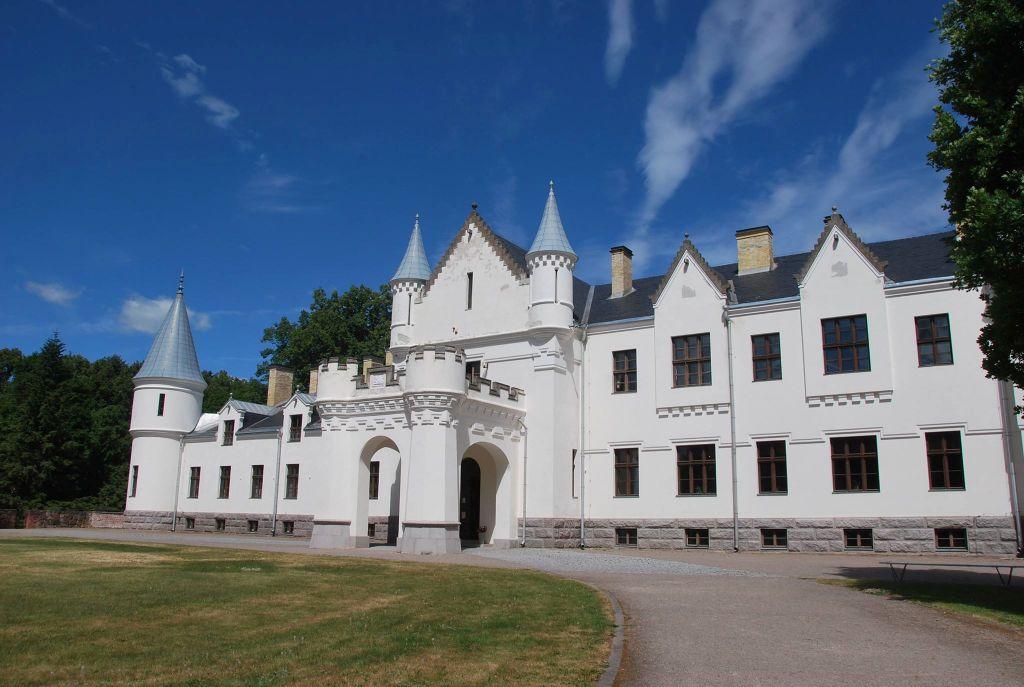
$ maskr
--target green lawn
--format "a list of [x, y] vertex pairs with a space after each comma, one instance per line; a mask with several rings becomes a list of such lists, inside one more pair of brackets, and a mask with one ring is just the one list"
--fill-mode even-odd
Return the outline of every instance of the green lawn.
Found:
[[1015, 582], [1013, 587], [1007, 588], [997, 585], [978, 585], [902, 582], [875, 580], [850, 580], [822, 579], [823, 583], [852, 587], [862, 591], [895, 599], [909, 601], [956, 613], [992, 620], [1024, 630], [1024, 589]]
[[184, 547], [43, 539], [0, 540], [0, 685], [254, 685], [459, 685], [464, 684], [577, 685], [595, 682], [606, 662], [612, 625], [606, 601], [582, 584], [535, 572]]

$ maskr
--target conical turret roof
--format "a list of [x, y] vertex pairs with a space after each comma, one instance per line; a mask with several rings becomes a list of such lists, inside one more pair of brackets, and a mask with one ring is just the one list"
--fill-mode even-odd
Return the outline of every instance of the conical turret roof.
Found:
[[166, 378], [184, 380], [207, 386], [201, 373], [191, 331], [183, 293], [183, 275], [175, 298], [156, 336], [141, 368], [134, 378]]
[[420, 280], [425, 281], [430, 278], [431, 270], [425, 252], [419, 225], [419, 217], [417, 213], [411, 236], [403, 259], [391, 281], [406, 280]]
[[528, 254], [547, 252], [558, 252], [576, 255], [571, 246], [565, 233], [560, 217], [554, 192], [554, 184], [552, 180], [549, 184], [549, 193], [538, 231]]

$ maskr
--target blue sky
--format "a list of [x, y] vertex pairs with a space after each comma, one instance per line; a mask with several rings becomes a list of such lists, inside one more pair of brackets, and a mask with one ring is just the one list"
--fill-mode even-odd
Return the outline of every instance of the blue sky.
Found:
[[666, 0], [393, 3], [155, 2], [12, 0], [0, 8], [0, 125], [5, 134], [0, 160], [0, 345], [34, 350], [56, 329], [72, 350], [93, 358], [117, 353], [131, 360], [143, 358], [182, 268], [202, 367], [248, 377], [258, 363], [262, 328], [308, 304], [312, 288], [385, 283], [400, 261], [415, 213], [419, 211], [429, 259], [436, 261], [476, 200], [493, 229], [527, 246], [540, 219], [549, 179], [555, 180], [561, 214], [586, 280], [608, 281], [608, 247], [624, 242], [634, 250], [637, 276], [662, 273], [687, 231], [713, 264], [734, 261], [734, 231], [763, 223], [773, 226], [778, 254], [808, 250], [833, 203], [865, 240], [945, 230], [941, 176], [925, 165], [934, 93], [922, 69], [942, 50], [931, 30], [940, 2], [815, 2], [804, 0], [673, 2]]

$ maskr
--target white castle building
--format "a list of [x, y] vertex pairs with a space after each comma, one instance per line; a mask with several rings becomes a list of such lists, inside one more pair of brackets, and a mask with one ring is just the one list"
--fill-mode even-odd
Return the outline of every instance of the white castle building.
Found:
[[564, 231], [552, 187], [534, 244], [526, 251], [498, 235], [474, 208], [434, 268], [427, 262], [417, 219], [404, 259], [391, 281], [393, 300], [390, 350], [386, 361], [326, 360], [310, 372], [309, 393], [295, 393], [291, 371], [272, 368], [266, 405], [230, 400], [217, 414], [201, 414], [203, 384], [181, 288], [137, 377], [131, 422], [132, 448], [126, 515], [127, 526], [309, 537], [312, 547], [356, 547], [391, 541], [403, 552], [453, 552], [468, 545], [893, 551], [926, 552], [940, 550], [1011, 554], [1020, 546], [1018, 501], [1024, 496], [1020, 424], [1012, 408], [1020, 393], [984, 375], [977, 339], [983, 321], [980, 294], [955, 290], [948, 250], [953, 232], [865, 244], [834, 209], [810, 253], [775, 256], [769, 226], [737, 231], [738, 262], [712, 268], [687, 237], [663, 276], [633, 280], [629, 248], [611, 248], [611, 283], [591, 285], [573, 275], [578, 260]]

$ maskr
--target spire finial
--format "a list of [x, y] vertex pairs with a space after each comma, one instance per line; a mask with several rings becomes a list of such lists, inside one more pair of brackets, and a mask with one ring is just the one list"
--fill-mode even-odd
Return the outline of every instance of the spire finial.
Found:
[[475, 201], [471, 203], [471, 209], [475, 212], [477, 211], [478, 207], [478, 203]]
[[554, 182], [553, 180], [549, 180], [549, 192], [552, 193], [554, 192]]
[[417, 229], [419, 228], [420, 214], [416, 212], [414, 224], [414, 228]]
[[183, 294], [184, 284], [184, 272], [185, 271], [181, 270], [177, 291], [178, 295]]
[[684, 233], [684, 239], [685, 241], [689, 241], [690, 239], [690, 234], [688, 233]]
[[832, 205], [831, 209], [833, 214], [837, 213], [838, 210], [838, 206], [836, 205]]

